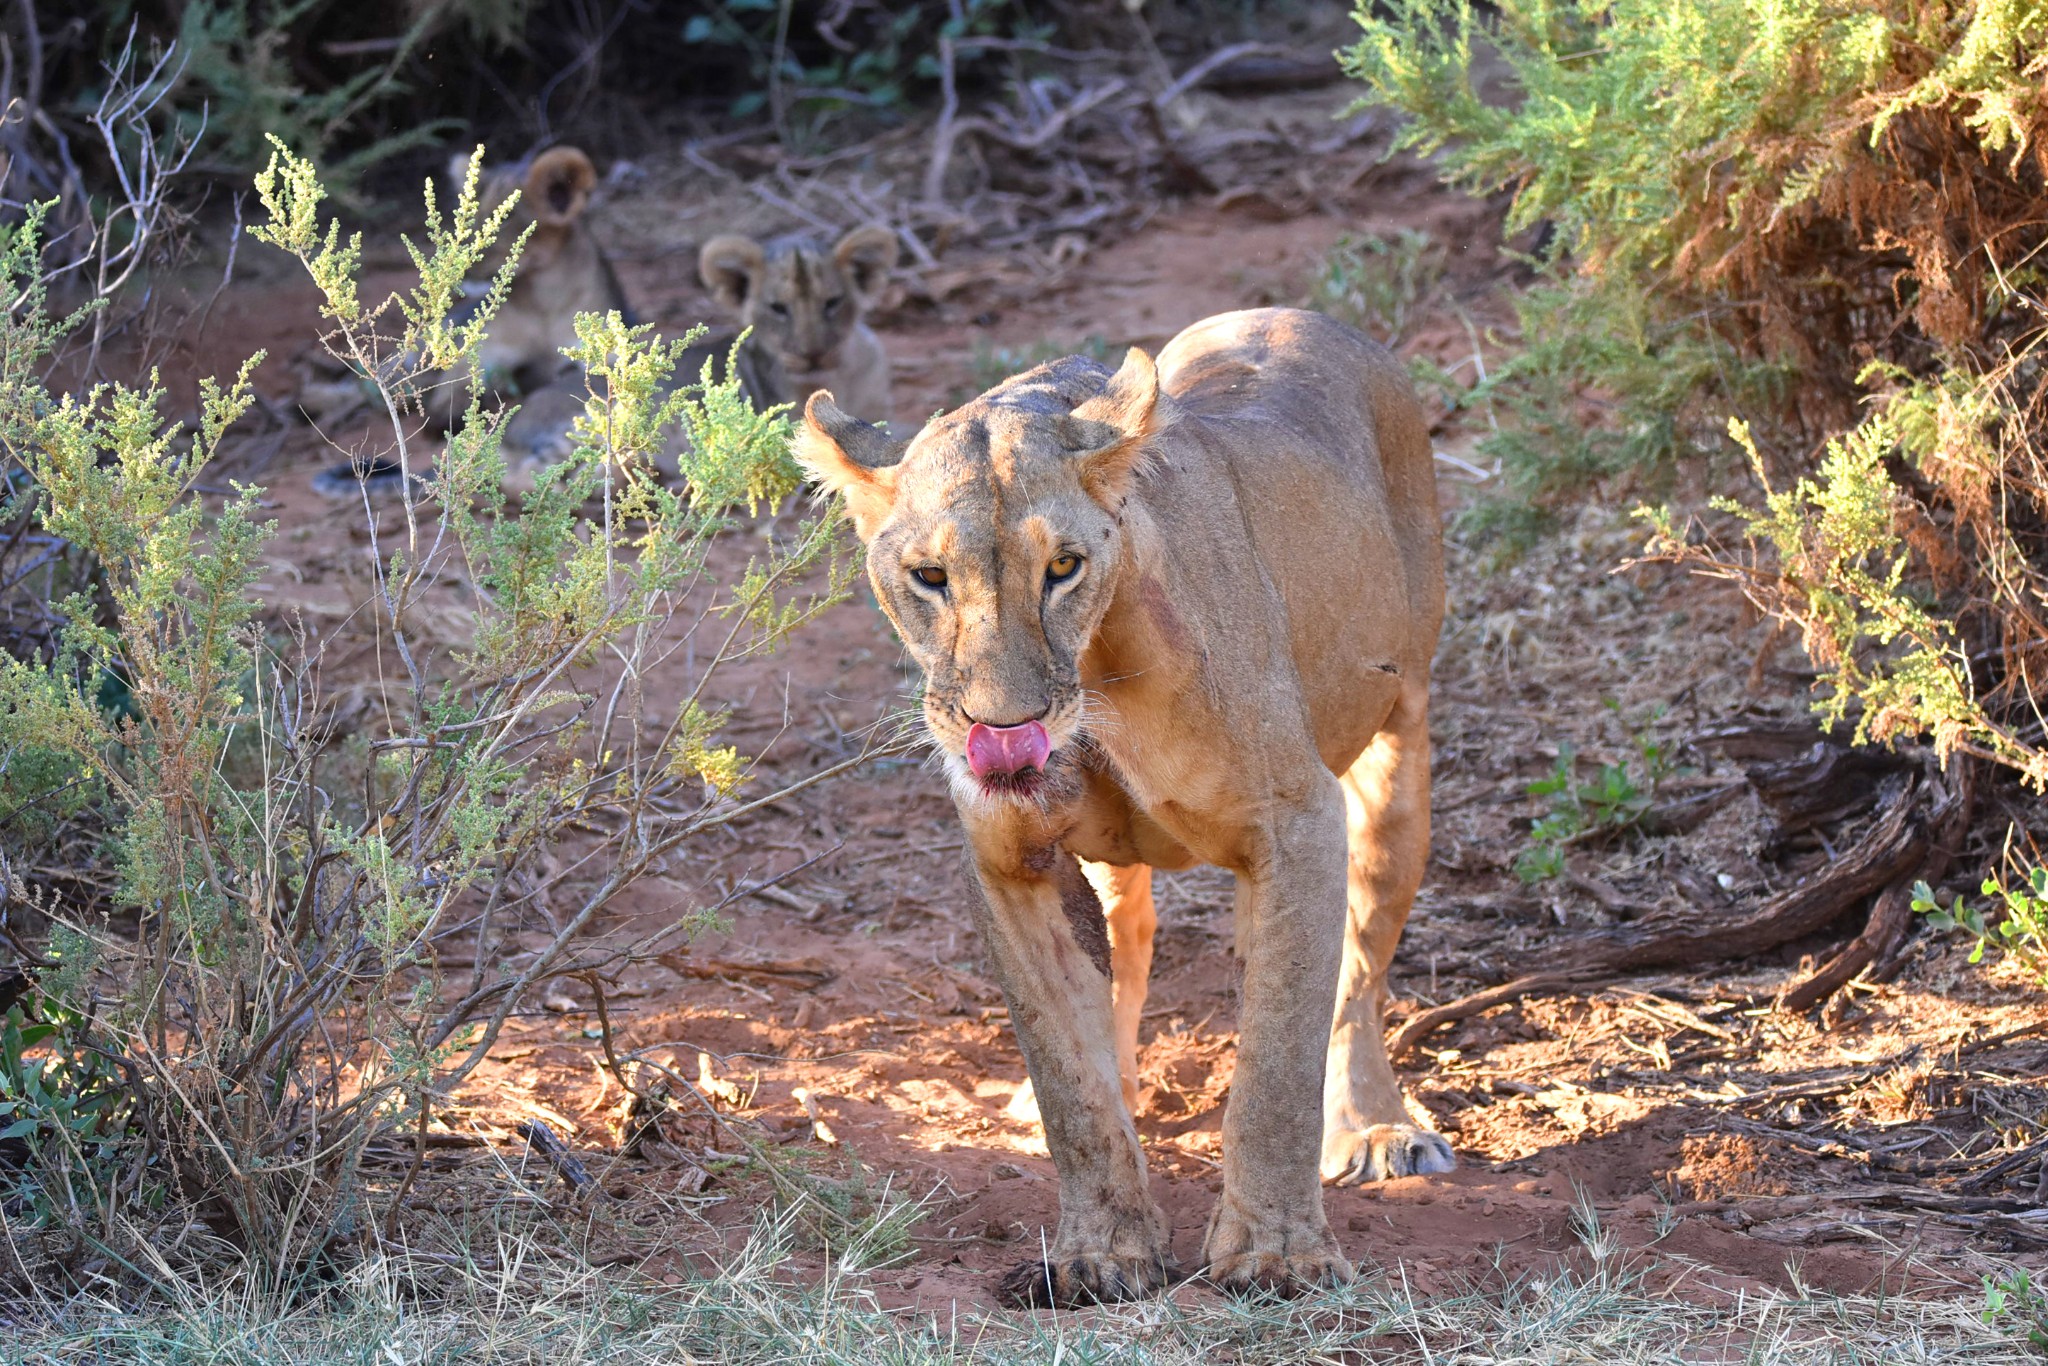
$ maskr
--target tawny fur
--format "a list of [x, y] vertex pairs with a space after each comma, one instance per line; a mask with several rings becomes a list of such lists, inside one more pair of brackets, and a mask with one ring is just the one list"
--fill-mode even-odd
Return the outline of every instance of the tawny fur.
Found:
[[[1061, 1184], [1059, 1228], [1045, 1263], [1027, 1266], [1010, 1289], [1024, 1298], [1066, 1301], [1138, 1293], [1163, 1283], [1167, 1239], [1129, 1113], [1153, 921], [1149, 870], [1212, 863], [1236, 872], [1243, 981], [1240, 1047], [1224, 1128], [1223, 1189], [1205, 1240], [1209, 1273], [1227, 1285], [1316, 1283], [1351, 1274], [1324, 1217], [1319, 1180], [1358, 1181], [1450, 1167], [1450, 1146], [1412, 1121], [1383, 1049], [1382, 980], [1424, 869], [1428, 840], [1428, 679], [1444, 596], [1438, 503], [1425, 420], [1404, 369], [1382, 348], [1321, 314], [1263, 310], [1220, 315], [1182, 331], [1153, 362], [1135, 350], [1113, 376], [1085, 359], [1058, 361], [1007, 382], [901, 443], [856, 420], [823, 394], [810, 402], [798, 454], [826, 487], [844, 495], [878, 599], [926, 676], [925, 719], [947, 766], [982, 896], [977, 919], [1008, 998]], [[1025, 798], [984, 789], [963, 759], [970, 724], [1011, 725], [1038, 719], [1053, 747], [1044, 781]], [[1109, 922], [1109, 972], [1098, 967], [1064, 872], [1078, 857]], [[1081, 570], [1056, 583], [1047, 568], [1062, 553], [1081, 556]], [[919, 568], [945, 571], [938, 590], [912, 576]]]
[[801, 404], [817, 391], [829, 391], [844, 410], [868, 422], [887, 422], [892, 414], [889, 361], [880, 340], [864, 319], [881, 295], [900, 252], [892, 230], [873, 225], [848, 232], [827, 252], [802, 239], [765, 246], [745, 236], [725, 235], [706, 242], [699, 253], [700, 276], [717, 301], [752, 333], [751, 342], [771, 354], [790, 383], [789, 400]]

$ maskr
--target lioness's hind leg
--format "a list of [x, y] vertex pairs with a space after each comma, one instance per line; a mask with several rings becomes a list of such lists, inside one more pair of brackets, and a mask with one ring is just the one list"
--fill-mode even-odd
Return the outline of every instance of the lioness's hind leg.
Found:
[[1156, 920], [1150, 866], [1142, 864], [1121, 867], [1082, 860], [1081, 867], [1104, 906], [1111, 948], [1114, 1028], [1120, 1082], [1127, 1109], [1136, 1116], [1139, 1097], [1137, 1052], [1140, 1023], [1147, 992]]
[[1412, 1123], [1384, 1047], [1384, 979], [1424, 872], [1429, 844], [1429, 745], [1426, 698], [1416, 689], [1404, 694], [1387, 723], [1341, 781], [1346, 800], [1349, 853], [1347, 937], [1326, 1068], [1321, 1174], [1326, 1181], [1350, 1184], [1453, 1169], [1450, 1145], [1439, 1135]]

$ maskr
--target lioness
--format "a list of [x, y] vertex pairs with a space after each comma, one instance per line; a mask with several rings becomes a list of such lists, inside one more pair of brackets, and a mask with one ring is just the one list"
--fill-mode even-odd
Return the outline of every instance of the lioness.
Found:
[[1150, 870], [1210, 863], [1234, 870], [1243, 971], [1240, 1049], [1224, 1123], [1223, 1188], [1204, 1242], [1208, 1274], [1228, 1287], [1322, 1283], [1352, 1274], [1326, 1222], [1318, 1178], [1355, 1183], [1453, 1166], [1449, 1144], [1411, 1121], [1382, 1043], [1382, 982], [1423, 871], [1428, 846], [1428, 674], [1445, 601], [1439, 515], [1425, 418], [1402, 366], [1361, 334], [1318, 313], [1273, 309], [1219, 315], [1184, 330], [1153, 360], [1133, 349], [1115, 374], [1078, 357], [1035, 368], [898, 441], [845, 413], [828, 393], [809, 400], [797, 452], [823, 486], [844, 496], [879, 601], [926, 676], [923, 714], [944, 762], [982, 896], [976, 917], [1009, 1003], [1061, 1183], [1059, 1230], [1046, 1258], [1013, 1271], [1004, 1290], [1019, 1301], [1059, 1303], [1142, 1294], [1167, 1279], [1167, 1238], [1126, 1103], [1154, 921]]
[[700, 276], [714, 298], [752, 332], [751, 341], [772, 354], [791, 384], [791, 398], [800, 403], [819, 390], [832, 393], [842, 409], [868, 422], [886, 422], [891, 415], [890, 363], [879, 339], [863, 318], [880, 295], [900, 255], [896, 237], [887, 227], [869, 226], [848, 231], [827, 254], [803, 239], [764, 245], [741, 235], [723, 235], [706, 242], [699, 253]]

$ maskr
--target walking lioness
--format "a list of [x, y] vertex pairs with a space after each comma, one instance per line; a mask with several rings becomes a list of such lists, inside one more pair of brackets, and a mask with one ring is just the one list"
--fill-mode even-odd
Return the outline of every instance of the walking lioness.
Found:
[[1184, 330], [1153, 360], [1133, 349], [1117, 373], [1075, 357], [1015, 377], [901, 442], [848, 415], [823, 392], [809, 401], [798, 455], [825, 487], [844, 495], [879, 600], [927, 678], [923, 713], [945, 763], [982, 895], [977, 918], [1009, 1003], [1061, 1183], [1059, 1230], [1047, 1253], [1005, 1281], [1011, 1296], [1039, 1303], [1131, 1296], [1166, 1281], [1167, 1237], [1125, 1099], [1155, 924], [1149, 872], [1207, 862], [1234, 870], [1243, 972], [1240, 1047], [1224, 1125], [1223, 1189], [1205, 1236], [1208, 1273], [1226, 1286], [1319, 1284], [1352, 1274], [1325, 1219], [1318, 1177], [1347, 1183], [1452, 1167], [1449, 1144], [1411, 1122], [1383, 1046], [1381, 984], [1424, 868], [1428, 839], [1428, 674], [1445, 598], [1439, 517], [1425, 418], [1400, 364], [1354, 330], [1315, 313], [1276, 309], [1222, 314]]

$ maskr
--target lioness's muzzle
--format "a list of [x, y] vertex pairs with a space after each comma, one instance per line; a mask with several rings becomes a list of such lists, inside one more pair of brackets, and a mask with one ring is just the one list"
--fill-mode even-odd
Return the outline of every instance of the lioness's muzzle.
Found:
[[1020, 725], [993, 727], [976, 722], [969, 728], [966, 746], [966, 756], [971, 770], [977, 779], [1016, 774], [1044, 768], [1049, 757], [1050, 741], [1044, 726], [1035, 720]]

